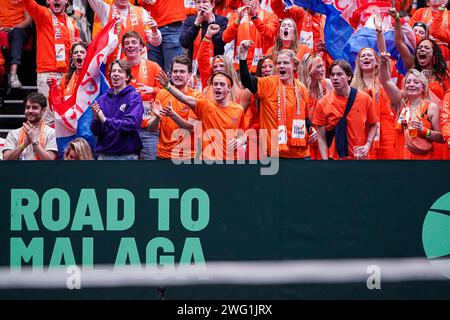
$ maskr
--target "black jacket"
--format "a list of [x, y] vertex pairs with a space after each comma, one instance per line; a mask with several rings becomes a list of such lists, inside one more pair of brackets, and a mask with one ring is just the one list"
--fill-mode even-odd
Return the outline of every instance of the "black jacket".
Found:
[[[192, 15], [187, 17], [183, 23], [179, 42], [183, 48], [188, 49], [188, 55], [192, 60], [193, 50], [193, 44], [199, 32], [200, 28], [194, 25], [196, 15]], [[221, 55], [224, 53], [224, 49], [225, 43], [222, 39], [222, 32], [226, 29], [228, 22], [227, 18], [219, 15], [215, 15], [215, 19], [214, 23], [218, 24], [220, 27], [220, 31], [213, 37], [214, 51], [214, 55]], [[207, 21], [203, 21], [201, 29], [202, 33], [202, 39], [205, 35], [209, 24]]]

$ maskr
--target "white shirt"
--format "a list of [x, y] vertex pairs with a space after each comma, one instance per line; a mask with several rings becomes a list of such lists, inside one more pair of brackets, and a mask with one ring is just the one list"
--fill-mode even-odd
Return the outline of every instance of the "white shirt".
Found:
[[[55, 129], [45, 125], [44, 144], [44, 149], [47, 151], [53, 151], [57, 152], [58, 150], [57, 146], [55, 133]], [[7, 150], [15, 150], [18, 146], [18, 142], [20, 134], [22, 127], [17, 129], [13, 130], [8, 133], [2, 153]], [[35, 160], [35, 155], [32, 144], [26, 147], [19, 157], [19, 160]], [[41, 136], [39, 131], [36, 135], [37, 139]]]

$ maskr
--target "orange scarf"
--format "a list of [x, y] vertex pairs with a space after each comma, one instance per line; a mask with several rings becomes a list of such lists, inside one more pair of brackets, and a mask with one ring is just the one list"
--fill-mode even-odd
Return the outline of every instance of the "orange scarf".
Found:
[[[146, 85], [148, 84], [148, 73], [147, 64], [145, 59], [141, 58], [139, 65], [138, 73], [137, 78], [131, 80], [131, 84], [135, 87], [137, 87], [138, 83], [142, 83]], [[145, 99], [145, 101], [150, 100], [150, 98], [148, 94], [143, 95], [141, 94], [143, 102]]]
[[292, 133], [290, 141], [288, 143], [287, 126], [286, 128], [287, 118], [286, 93], [286, 86], [282, 84], [281, 80], [278, 80], [278, 104], [277, 108], [278, 126], [278, 144], [280, 153], [289, 151], [288, 145], [294, 147], [306, 147], [306, 110], [304, 106], [302, 107], [300, 100], [302, 98], [300, 91], [298, 80], [294, 80], [294, 91], [296, 107], [292, 122]]
[[[145, 30], [143, 23], [143, 16], [142, 12], [143, 8], [134, 6], [130, 4], [129, 6], [128, 13], [126, 20], [126, 25], [124, 25], [123, 20], [119, 26], [119, 39], [121, 40], [124, 34], [129, 31], [134, 31], [138, 33], [146, 43]], [[113, 16], [120, 16], [120, 12], [116, 5], [112, 4], [110, 8], [109, 18], [108, 21], [111, 21]], [[111, 56], [123, 59], [125, 54], [122, 52], [121, 41], [119, 43], [116, 49]], [[143, 51], [147, 52], [145, 46]]]
[[403, 106], [400, 112], [395, 126], [395, 130], [399, 131], [403, 131], [414, 118], [419, 119], [425, 127], [429, 127], [428, 121], [423, 122], [428, 109], [429, 102], [425, 101], [422, 99], [417, 107], [413, 113], [411, 107], [410, 100], [406, 99], [402, 101]]
[[[54, 13], [49, 9], [52, 17], [52, 22], [54, 30], [54, 38], [56, 62], [56, 68], [59, 70], [64, 70], [64, 73], [67, 69], [66, 54], [64, 38], [62, 32], [58, 19]], [[75, 36], [75, 28], [67, 14], [63, 13], [65, 17], [67, 27], [69, 31], [70, 38], [70, 42], [73, 43]]]
[[302, 24], [302, 30], [300, 31], [300, 35], [299, 39], [301, 43], [302, 43], [311, 49], [315, 49], [315, 45], [319, 40], [323, 41], [324, 28], [326, 16], [321, 14], [319, 26], [319, 30], [320, 38], [318, 39], [317, 40], [314, 36], [313, 21], [313, 17], [310, 12], [305, 12], [305, 17]]
[[[39, 142], [42, 147], [45, 148], [45, 144], [44, 146], [45, 140], [45, 124], [43, 120], [41, 120], [40, 127], [40, 135]], [[20, 145], [24, 142], [25, 138], [25, 131], [22, 127], [22, 129], [19, 135], [18, 141], [18, 145]], [[40, 160], [37, 154], [35, 154], [35, 160]]]

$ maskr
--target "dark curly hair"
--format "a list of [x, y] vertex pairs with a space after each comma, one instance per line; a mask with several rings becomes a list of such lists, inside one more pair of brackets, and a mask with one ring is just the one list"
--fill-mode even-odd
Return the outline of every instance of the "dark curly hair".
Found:
[[68, 71], [65, 77], [66, 83], [65, 81], [65, 85], [66, 87], [69, 83], [73, 75], [76, 70], [76, 68], [72, 57], [75, 47], [79, 46], [83, 47], [87, 52], [88, 48], [88, 43], [81, 41], [79, 42], [77, 42], [72, 45], [70, 53], [70, 66]]
[[[423, 39], [418, 43], [417, 47], [418, 48], [423, 41], [429, 41], [432, 43], [433, 53], [433, 72], [436, 77], [436, 79], [440, 82], [444, 81], [448, 77], [447, 70], [447, 65], [443, 56], [442, 51], [435, 41], [428, 39]], [[415, 69], [421, 72], [424, 71], [422, 67], [419, 63], [417, 57], [417, 49], [416, 50], [414, 56]]]

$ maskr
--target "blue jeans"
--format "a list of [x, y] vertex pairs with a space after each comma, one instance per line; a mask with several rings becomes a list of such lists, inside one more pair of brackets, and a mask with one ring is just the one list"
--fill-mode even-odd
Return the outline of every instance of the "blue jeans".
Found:
[[139, 132], [140, 136], [143, 146], [143, 150], [142, 148], [140, 155], [140, 160], [156, 160], [157, 156], [157, 146], [159, 139], [159, 133], [158, 131], [154, 132], [150, 132], [150, 131], [145, 129], [141, 129], [140, 134]]
[[176, 22], [159, 28], [162, 35], [162, 41], [161, 45], [157, 47], [149, 45], [148, 56], [149, 60], [153, 61], [159, 64], [162, 69], [166, 72], [170, 72], [171, 65], [174, 58], [179, 55], [183, 55], [183, 51], [179, 41], [180, 36], [182, 28], [182, 22], [176, 23]]
[[10, 64], [14, 64], [21, 65], [22, 61], [22, 55], [24, 43], [26, 39], [27, 35], [24, 29], [20, 28], [15, 28], [8, 32], [8, 39], [10, 46], [10, 51], [11, 59]]

